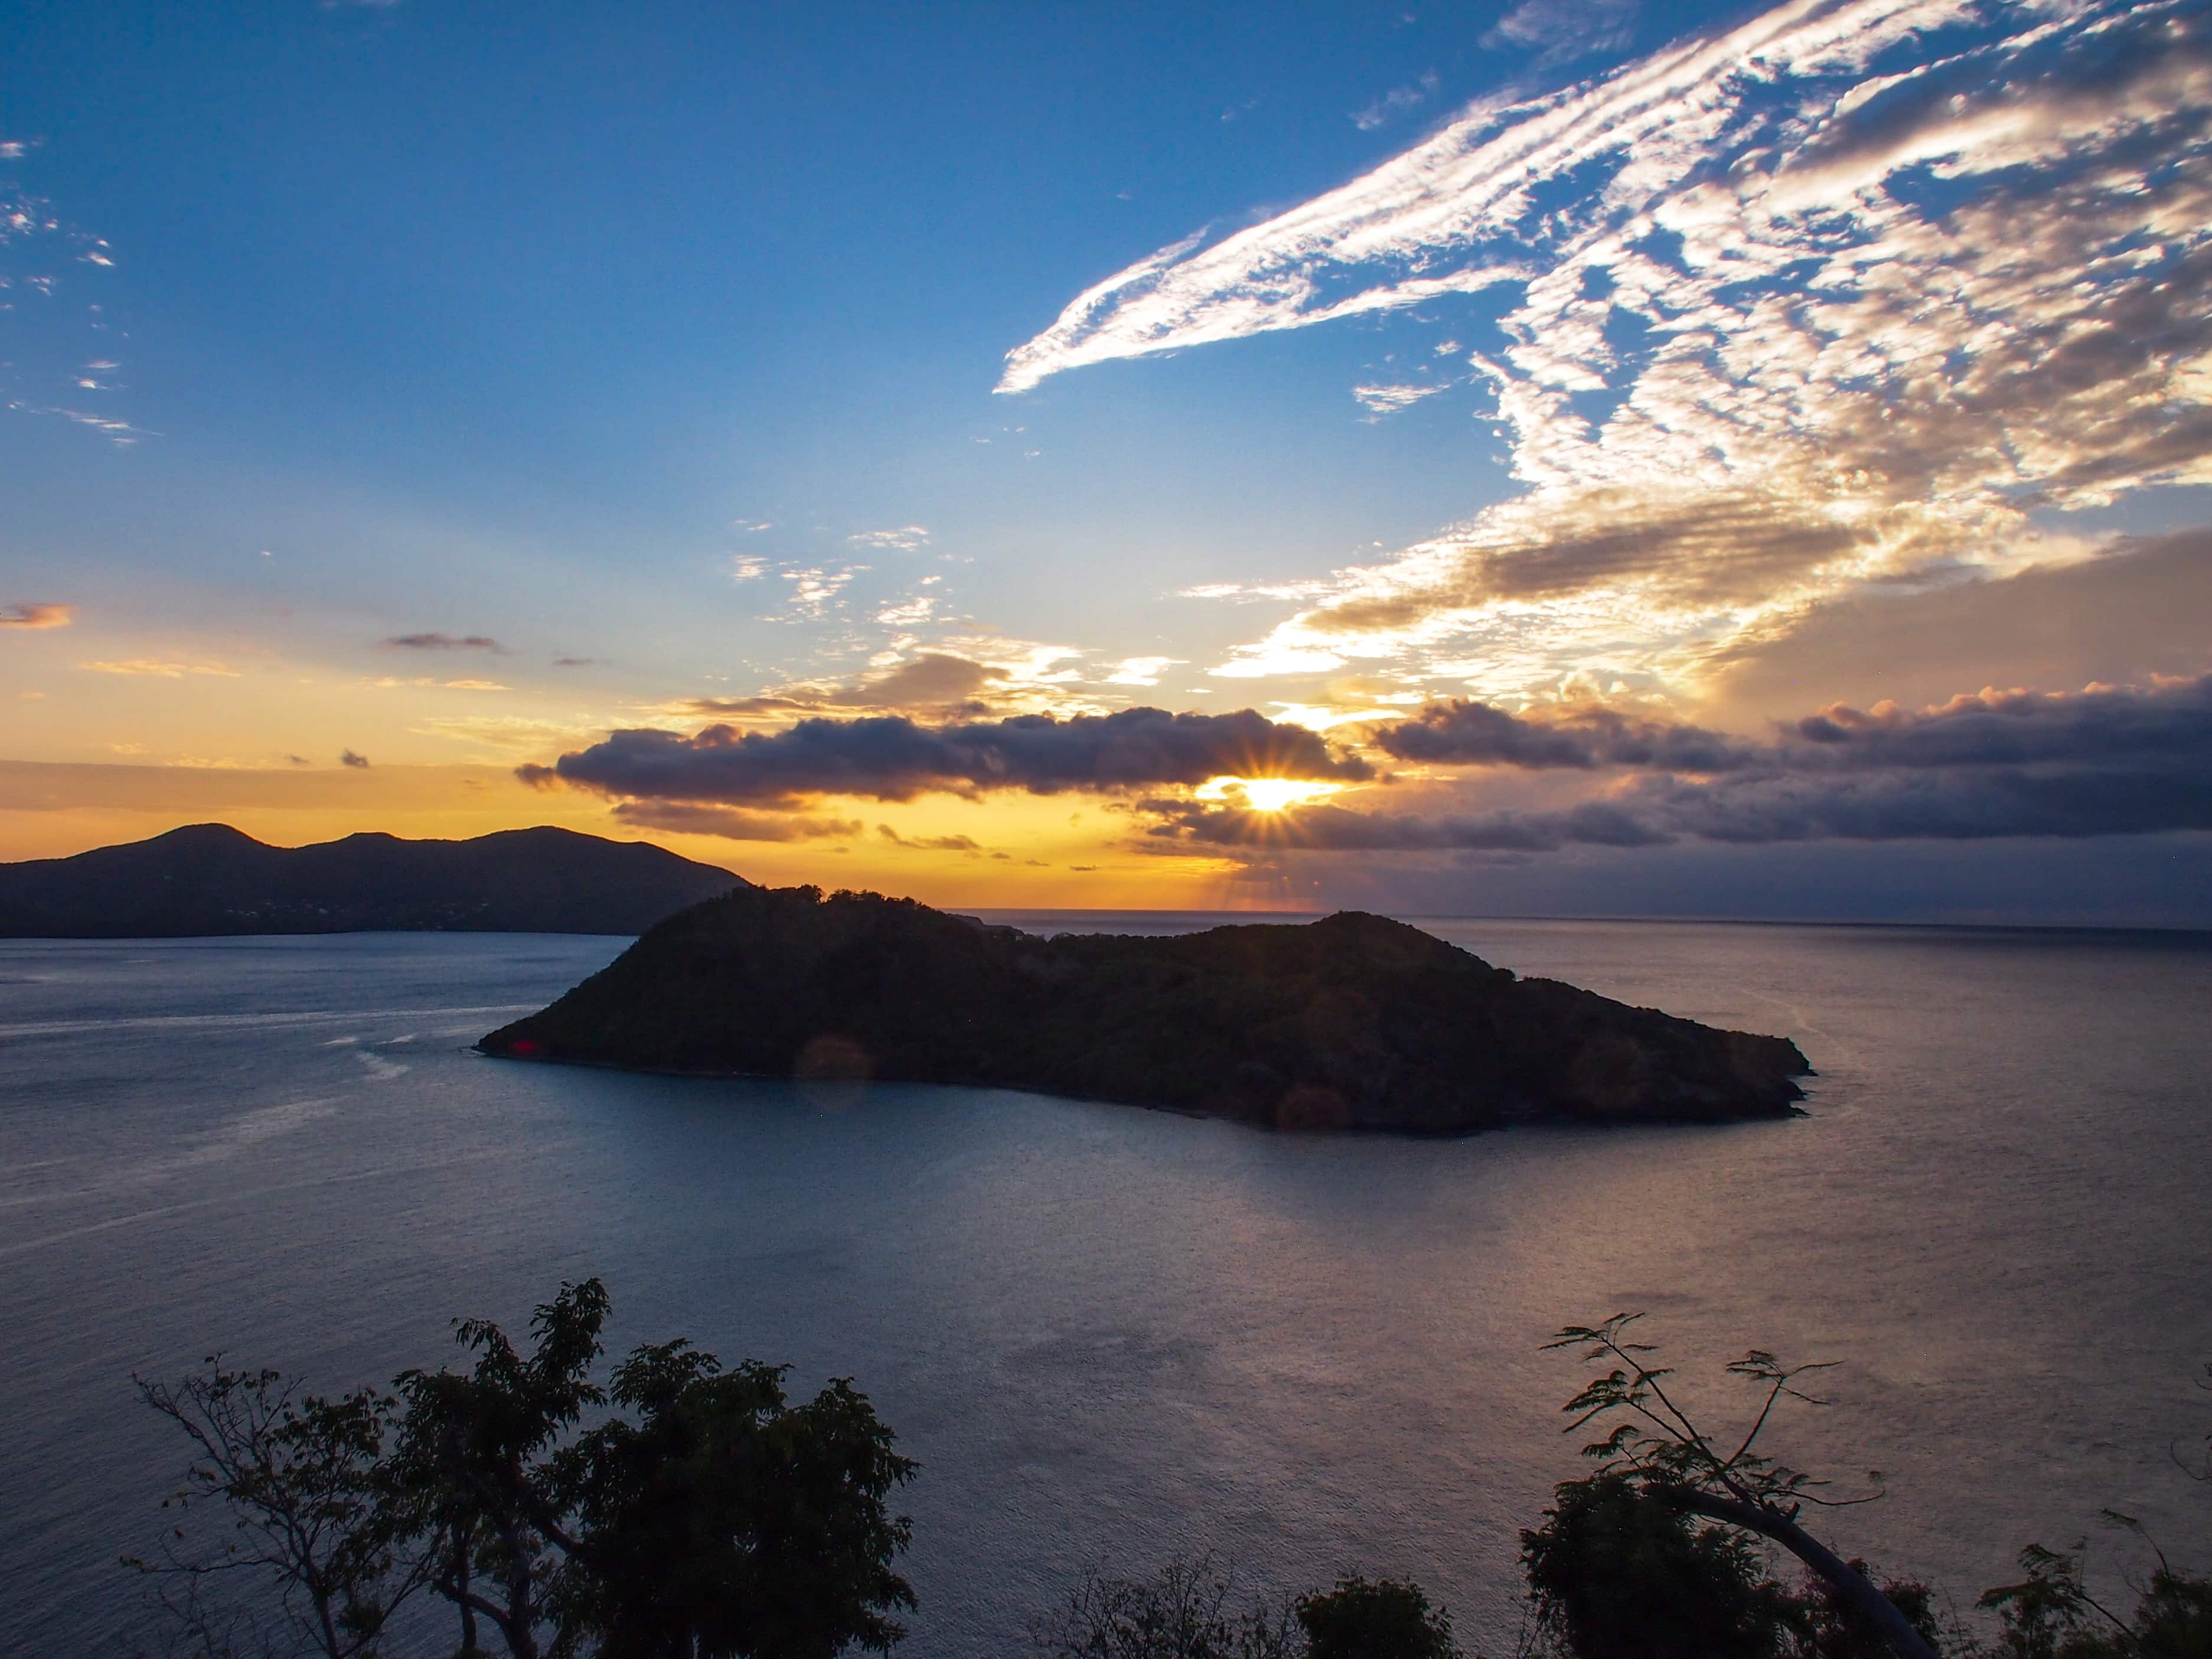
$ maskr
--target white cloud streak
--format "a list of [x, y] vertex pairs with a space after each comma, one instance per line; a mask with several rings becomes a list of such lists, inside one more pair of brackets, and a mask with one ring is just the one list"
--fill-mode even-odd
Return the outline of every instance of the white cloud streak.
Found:
[[1692, 678], [1715, 652], [1784, 630], [1811, 605], [1859, 586], [2016, 570], [2074, 539], [2039, 538], [2031, 514], [2103, 506], [2149, 486], [2212, 482], [2212, 323], [2201, 302], [2212, 275], [2212, 51], [2202, 8], [2081, 0], [1793, 0], [1723, 33], [1685, 41], [1556, 94], [1478, 102], [1431, 137], [1348, 185], [1209, 246], [1190, 238], [1079, 295], [1052, 327], [1010, 354], [1000, 390], [1014, 393], [1067, 369], [1380, 312], [1510, 281], [1520, 297], [1470, 362], [1488, 386], [1524, 493], [1390, 559], [1336, 573], [1322, 600], [1216, 669], [1234, 678], [1326, 672], [1358, 660], [1468, 668], [1480, 688], [1501, 692], [1579, 668]]

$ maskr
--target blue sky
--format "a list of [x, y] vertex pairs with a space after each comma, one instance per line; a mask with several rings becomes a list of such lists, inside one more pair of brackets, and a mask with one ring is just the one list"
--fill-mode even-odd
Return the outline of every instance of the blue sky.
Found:
[[[1974, 810], [1927, 810], [1929, 777], [1876, 757], [1784, 827], [1771, 808], [1824, 777], [1788, 735], [1829, 704], [2011, 732], [2148, 708], [2192, 732], [2206, 671], [2203, 210], [2209, 79], [2201, 5], [1805, 4], [1720, 12], [1620, 3], [1349, 7], [269, 4], [21, 6], [0, 56], [0, 188], [15, 214], [0, 251], [0, 465], [15, 481], [0, 534], [1, 693], [12, 699], [0, 856], [54, 853], [218, 811], [285, 839], [347, 827], [453, 828], [556, 817], [799, 879], [834, 858], [872, 883], [965, 901], [1296, 902], [1376, 894], [1401, 907], [1683, 908], [1676, 890], [1722, 853], [1783, 914], [1929, 910], [1878, 871], [1990, 868], [1989, 846], [2100, 871], [2096, 915], [2169, 920], [2172, 869], [2202, 870], [2203, 752], [2148, 781], [2141, 820], [2091, 825], [1983, 808], [2064, 775], [2054, 750], [2014, 777], [1979, 751], [1942, 778]], [[854, 722], [1094, 721], [1144, 708], [1313, 726], [1370, 775], [1316, 770], [1279, 811], [1169, 766], [1152, 778], [995, 775], [804, 772], [781, 794], [730, 781], [720, 749], [799, 740], [880, 756]], [[1552, 767], [1387, 736], [1392, 720], [1461, 732], [1460, 703], [1571, 732], [1607, 718], [1765, 744], [1727, 778], [1613, 758]], [[685, 746], [641, 794], [618, 732]], [[1598, 806], [1636, 831], [1587, 840], [1559, 814]], [[1954, 907], [2012, 915], [2033, 881]], [[1703, 877], [1690, 908], [1726, 908], [1727, 876]]]

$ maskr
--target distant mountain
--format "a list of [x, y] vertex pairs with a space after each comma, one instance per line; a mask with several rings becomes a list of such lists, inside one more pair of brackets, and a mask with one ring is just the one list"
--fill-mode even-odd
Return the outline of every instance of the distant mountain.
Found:
[[224, 824], [203, 824], [62, 859], [0, 864], [0, 937], [97, 938], [319, 933], [361, 931], [477, 931], [636, 934], [680, 908], [747, 884], [733, 874], [641, 842], [620, 842], [550, 827], [500, 832], [464, 841], [409, 841], [376, 832], [293, 849], [269, 846]]
[[707, 1073], [795, 1077], [841, 1085], [871, 1079], [996, 1086], [1180, 1109], [1285, 1127], [1458, 1133], [1536, 1118], [1600, 1123], [1715, 1121], [1790, 1115], [1808, 1063], [1789, 1040], [1717, 1030], [1551, 981], [1520, 979], [1411, 926], [1373, 915], [1346, 912], [1309, 925], [1232, 925], [1186, 936], [1034, 936], [878, 895], [749, 887], [669, 916], [606, 968], [544, 1010], [486, 1036], [478, 1046], [494, 1055]]

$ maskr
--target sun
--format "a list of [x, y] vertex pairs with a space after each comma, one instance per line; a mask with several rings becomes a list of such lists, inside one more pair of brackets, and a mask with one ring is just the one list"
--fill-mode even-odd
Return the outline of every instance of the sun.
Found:
[[1224, 775], [1209, 780], [1194, 792], [1197, 799], [1243, 805], [1249, 809], [1266, 812], [1276, 812], [1338, 793], [1344, 786], [1331, 782], [1283, 778], [1243, 778]]

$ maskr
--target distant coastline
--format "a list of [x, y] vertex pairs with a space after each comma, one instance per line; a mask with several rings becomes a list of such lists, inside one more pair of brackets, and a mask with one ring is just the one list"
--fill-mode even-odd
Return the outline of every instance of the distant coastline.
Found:
[[637, 934], [679, 908], [744, 884], [726, 870], [684, 860], [650, 843], [615, 842], [550, 827], [499, 832], [463, 841], [411, 841], [370, 832], [295, 849], [269, 846], [224, 824], [202, 824], [67, 858], [0, 865], [0, 938], [168, 938], [433, 931]]

